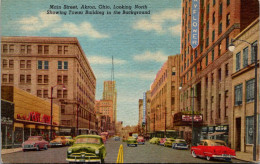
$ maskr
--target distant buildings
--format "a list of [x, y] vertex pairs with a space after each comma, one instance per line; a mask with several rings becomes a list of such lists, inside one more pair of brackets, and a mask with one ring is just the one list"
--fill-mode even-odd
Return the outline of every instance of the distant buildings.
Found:
[[112, 100], [113, 104], [113, 116], [112, 120], [115, 124], [116, 120], [117, 114], [117, 94], [116, 85], [116, 81], [104, 81], [103, 97], [103, 100]]

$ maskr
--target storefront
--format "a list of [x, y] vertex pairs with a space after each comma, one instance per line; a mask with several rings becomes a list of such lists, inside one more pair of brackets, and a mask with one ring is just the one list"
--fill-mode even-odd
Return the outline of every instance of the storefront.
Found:
[[215, 139], [225, 141], [228, 145], [228, 139], [229, 125], [222, 125], [218, 126], [206, 126], [202, 127], [201, 134], [201, 139]]

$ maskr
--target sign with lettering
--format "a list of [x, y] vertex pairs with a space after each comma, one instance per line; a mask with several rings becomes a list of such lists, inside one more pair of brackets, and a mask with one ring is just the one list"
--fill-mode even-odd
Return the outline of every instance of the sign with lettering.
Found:
[[[50, 119], [51, 117], [47, 115], [36, 112], [30, 112], [27, 118], [26, 115], [22, 114], [17, 114], [17, 119], [32, 121], [36, 122], [40, 122], [50, 124]], [[54, 125], [54, 122], [53, 123]]]
[[192, 11], [191, 11], [192, 13], [191, 20], [192, 18], [191, 23], [191, 45], [193, 49], [197, 47], [199, 44], [199, 9], [200, 11], [199, 2], [201, 0], [192, 0]]
[[[191, 122], [192, 120], [192, 115], [182, 115], [182, 121], [184, 121]], [[192, 121], [197, 122], [202, 122], [202, 115], [194, 115], [194, 120]]]
[[223, 125], [219, 126], [216, 126], [215, 129], [216, 132], [228, 132], [228, 125]]

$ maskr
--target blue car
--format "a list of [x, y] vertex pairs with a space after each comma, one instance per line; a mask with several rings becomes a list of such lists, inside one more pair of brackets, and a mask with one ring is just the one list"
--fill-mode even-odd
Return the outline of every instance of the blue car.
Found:
[[188, 146], [185, 140], [183, 139], [176, 139], [172, 144], [172, 148], [175, 149], [183, 149], [187, 150], [188, 148]]

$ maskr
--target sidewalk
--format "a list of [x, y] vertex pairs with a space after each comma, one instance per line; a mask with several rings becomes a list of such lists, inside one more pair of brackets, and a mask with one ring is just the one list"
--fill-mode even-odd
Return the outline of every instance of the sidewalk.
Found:
[[236, 159], [237, 159], [241, 160], [255, 163], [259, 163], [259, 161], [254, 162], [253, 159], [253, 154], [251, 153], [244, 152], [236, 151]]
[[6, 154], [17, 152], [22, 151], [22, 150], [21, 146], [20, 148], [16, 148], [6, 149], [1, 149], [1, 155]]

